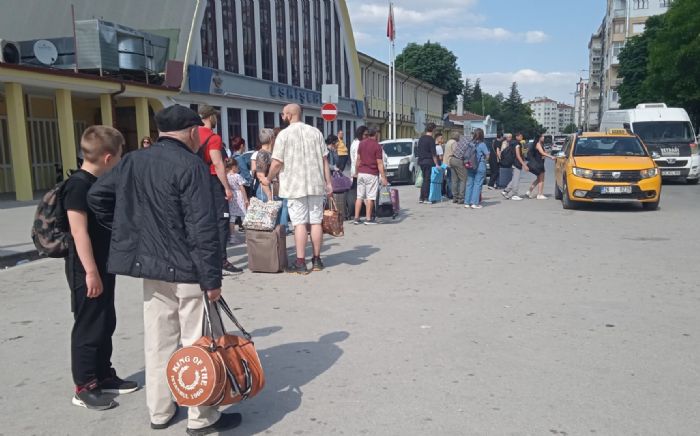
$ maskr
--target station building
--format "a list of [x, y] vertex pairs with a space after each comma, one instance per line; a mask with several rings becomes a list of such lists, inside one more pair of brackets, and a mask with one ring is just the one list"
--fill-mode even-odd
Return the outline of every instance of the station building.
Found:
[[[41, 0], [6, 0], [5, 8], [14, 14], [0, 14], [0, 40], [4, 47], [0, 61], [0, 196], [28, 200], [54, 185], [58, 177], [77, 166], [78, 138], [85, 127], [92, 124], [112, 124], [125, 134], [128, 151], [137, 148], [141, 137], [156, 135], [152, 115], [165, 106], [177, 103], [193, 106], [206, 103], [221, 110], [219, 132], [228, 144], [234, 136], [241, 136], [250, 147], [256, 146], [259, 128], [279, 126], [282, 107], [290, 102], [302, 105], [304, 121], [320, 128], [326, 134], [344, 129], [348, 143], [356, 127], [365, 122], [365, 102], [359, 63], [345, 0], [139, 0], [53, 0], [48, 4]], [[135, 56], [145, 58], [146, 66], [141, 70], [87, 68], [78, 60], [85, 55], [75, 31], [75, 24], [89, 20], [115, 27], [115, 39], [124, 32], [129, 38], [119, 41], [118, 61]], [[59, 47], [57, 61], [47, 66], [11, 50], [42, 39], [56, 42]], [[139, 31], [166, 39], [166, 67], [150, 70], [147, 63], [155, 56], [147, 45], [136, 49], [129, 43]], [[320, 113], [322, 102], [321, 89], [324, 84], [338, 84], [338, 120], [325, 126]], [[59, 38], [75, 38], [74, 50], [61, 51]], [[32, 17], [32, 26], [16, 17]]]

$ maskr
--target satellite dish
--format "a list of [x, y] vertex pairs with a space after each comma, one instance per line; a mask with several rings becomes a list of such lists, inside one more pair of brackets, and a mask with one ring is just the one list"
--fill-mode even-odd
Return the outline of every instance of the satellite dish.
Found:
[[58, 58], [58, 51], [55, 45], [51, 41], [45, 40], [37, 40], [34, 44], [33, 48], [35, 57], [39, 62], [45, 65], [54, 65]]

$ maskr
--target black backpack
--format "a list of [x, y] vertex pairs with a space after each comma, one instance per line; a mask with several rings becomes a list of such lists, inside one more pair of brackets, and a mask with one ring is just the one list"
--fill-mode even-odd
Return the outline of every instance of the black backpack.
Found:
[[[42, 256], [54, 258], [62, 258], [67, 256], [72, 239], [68, 223], [67, 212], [63, 204], [63, 189], [68, 179], [60, 182], [56, 185], [43, 196], [37, 207], [31, 231], [31, 236], [38, 253]], [[74, 177], [81, 172], [75, 172], [69, 176]]]
[[512, 167], [515, 161], [515, 149], [514, 145], [510, 144], [501, 152], [500, 166], [506, 168]]

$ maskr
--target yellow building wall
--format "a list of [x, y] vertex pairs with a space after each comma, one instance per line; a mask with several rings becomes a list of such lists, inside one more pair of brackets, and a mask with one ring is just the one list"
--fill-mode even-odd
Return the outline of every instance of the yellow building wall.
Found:
[[7, 115], [7, 111], [4, 94], [0, 94], [0, 116], [5, 116]]
[[30, 96], [28, 100], [29, 100], [29, 114], [34, 118], [54, 119], [57, 117], [55, 107], [55, 103], [52, 98], [44, 97]]

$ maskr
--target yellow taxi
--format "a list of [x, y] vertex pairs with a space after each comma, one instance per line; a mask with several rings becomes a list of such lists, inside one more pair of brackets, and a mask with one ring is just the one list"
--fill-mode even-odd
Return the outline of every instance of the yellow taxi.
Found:
[[645, 209], [654, 210], [658, 208], [661, 195], [661, 174], [645, 145], [637, 136], [622, 129], [613, 129], [606, 133], [590, 132], [569, 136], [562, 151], [556, 155], [555, 176], [555, 198], [561, 200], [564, 209], [572, 209], [579, 203], [612, 202], [616, 203], [639, 202]]

